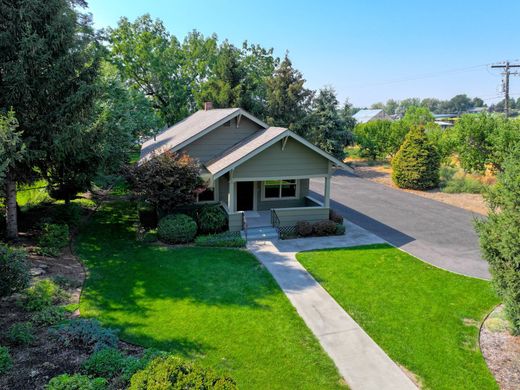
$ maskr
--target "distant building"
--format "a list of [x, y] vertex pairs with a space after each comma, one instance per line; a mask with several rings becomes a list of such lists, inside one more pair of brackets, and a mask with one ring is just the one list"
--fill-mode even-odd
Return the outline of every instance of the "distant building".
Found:
[[381, 109], [364, 109], [366, 110], [361, 110], [354, 114], [353, 117], [356, 121], [356, 123], [365, 123], [376, 120], [390, 120], [391, 118]]
[[449, 127], [455, 126], [454, 125], [454, 123], [452, 122], [436, 120], [435, 123], [440, 126], [443, 130]]

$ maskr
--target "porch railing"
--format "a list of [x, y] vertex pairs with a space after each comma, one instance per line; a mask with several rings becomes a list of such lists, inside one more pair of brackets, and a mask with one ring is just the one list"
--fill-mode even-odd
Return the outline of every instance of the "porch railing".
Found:
[[279, 217], [276, 212], [276, 209], [271, 209], [271, 225], [276, 229], [278, 236], [279, 239], [280, 237], [280, 221]]

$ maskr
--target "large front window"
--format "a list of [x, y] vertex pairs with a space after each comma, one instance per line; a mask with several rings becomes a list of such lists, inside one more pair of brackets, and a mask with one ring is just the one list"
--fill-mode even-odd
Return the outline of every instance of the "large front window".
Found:
[[286, 180], [269, 180], [264, 182], [263, 191], [264, 198], [268, 200], [273, 199], [292, 198], [296, 198], [297, 186], [297, 181], [293, 179]]

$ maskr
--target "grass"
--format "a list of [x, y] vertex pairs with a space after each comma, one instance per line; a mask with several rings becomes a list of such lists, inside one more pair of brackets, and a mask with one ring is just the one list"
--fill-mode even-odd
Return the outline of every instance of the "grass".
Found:
[[37, 205], [44, 202], [50, 202], [51, 200], [47, 192], [47, 182], [44, 180], [39, 180], [31, 184], [24, 185], [20, 185], [17, 189], [17, 202], [20, 207], [29, 207]]
[[79, 307], [83, 316], [96, 317], [105, 325], [119, 329], [122, 339], [145, 346], [170, 351], [232, 375], [242, 389], [332, 389], [342, 387], [339, 374], [332, 362], [322, 349], [270, 275], [251, 254], [242, 250], [191, 247], [169, 248], [136, 242], [133, 226], [135, 219], [135, 204], [121, 203], [103, 204], [79, 236], [76, 245], [77, 252], [88, 268], [89, 274]]
[[485, 191], [486, 186], [478, 176], [466, 173], [462, 168], [458, 168], [446, 166], [442, 166], [440, 170], [440, 188], [442, 192], [449, 193], [466, 193], [479, 194]]
[[438, 269], [386, 244], [342, 249], [298, 253], [298, 260], [305, 266], [339, 303], [387, 353], [393, 359], [418, 376], [425, 388], [436, 389], [498, 389], [497, 384], [488, 369], [479, 349], [478, 340], [479, 326], [484, 317], [498, 302], [489, 282], [462, 276]]

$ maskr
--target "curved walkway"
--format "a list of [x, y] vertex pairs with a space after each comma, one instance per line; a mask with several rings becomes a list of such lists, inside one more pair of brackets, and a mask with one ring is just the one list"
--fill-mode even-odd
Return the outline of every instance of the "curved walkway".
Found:
[[409, 378], [363, 330], [309, 273], [296, 259], [296, 253], [305, 250], [343, 247], [385, 242], [382, 239], [347, 221], [346, 232], [344, 236], [298, 239], [278, 241], [254, 241], [248, 243], [248, 248], [271, 273], [307, 325], [315, 335], [324, 349], [335, 363], [340, 373], [350, 387], [354, 390], [364, 389], [369, 390], [398, 390], [417, 389]]
[[[331, 193], [331, 206], [343, 215], [346, 219], [375, 234], [392, 244], [435, 266], [464, 275], [490, 280], [488, 265], [480, 256], [478, 238], [474, 229], [474, 220], [483, 216], [459, 208], [376, 183], [339, 169], [332, 178]], [[315, 198], [320, 198], [319, 192], [323, 190], [323, 183], [318, 180], [311, 180], [311, 189]]]

